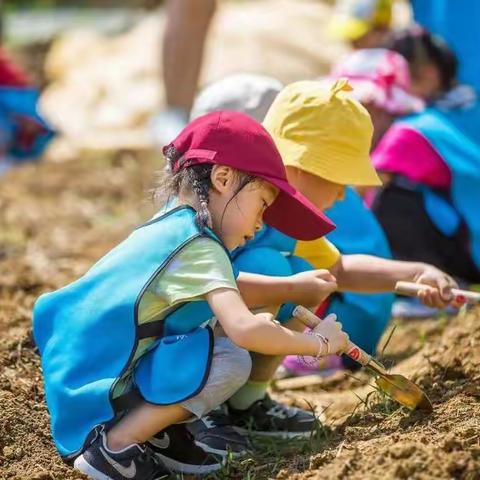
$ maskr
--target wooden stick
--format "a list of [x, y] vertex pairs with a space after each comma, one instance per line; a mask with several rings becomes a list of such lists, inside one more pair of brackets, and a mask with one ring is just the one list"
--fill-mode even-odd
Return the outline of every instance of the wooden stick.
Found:
[[[349, 341], [347, 349], [345, 353], [352, 359], [364, 366], [369, 366], [379, 371], [377, 373], [385, 373], [385, 369], [369, 355], [363, 350], [352, 342]], [[320, 323], [321, 319], [305, 307], [298, 305], [293, 312], [293, 316], [297, 318], [305, 324], [309, 328], [313, 329]]]
[[[480, 302], [480, 293], [465, 290], [455, 289], [451, 289], [452, 293], [454, 297], [452, 303], [459, 305], [467, 303], [470, 304], [475, 304]], [[426, 287], [424, 285], [411, 282], [400, 281], [396, 283], [395, 290], [396, 292], [404, 295], [413, 296], [417, 296], [420, 291]]]
[[279, 391], [301, 389], [308, 387], [318, 386], [325, 382], [325, 379], [319, 375], [308, 375], [304, 376], [296, 377], [275, 380], [272, 384], [272, 389]]

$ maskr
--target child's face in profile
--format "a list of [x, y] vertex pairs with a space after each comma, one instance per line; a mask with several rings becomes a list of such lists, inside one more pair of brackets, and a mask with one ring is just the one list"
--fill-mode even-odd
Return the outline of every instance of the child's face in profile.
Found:
[[323, 211], [333, 206], [335, 202], [344, 198], [345, 192], [345, 186], [340, 184], [334, 183], [320, 177], [292, 167], [287, 167], [287, 175], [289, 183], [293, 186], [309, 199], [317, 208]]
[[412, 78], [411, 93], [428, 101], [432, 101], [440, 95], [442, 91], [441, 74], [438, 68], [433, 63], [428, 63], [421, 65], [412, 70]]
[[213, 229], [223, 242], [228, 250], [232, 250], [243, 245], [249, 240], [253, 238], [255, 234], [263, 225], [263, 216], [265, 211], [274, 201], [278, 193], [277, 189], [268, 183], [260, 179], [253, 180], [238, 191], [241, 184], [241, 180], [234, 170], [228, 167], [216, 166], [212, 172], [212, 184], [213, 188], [210, 194], [209, 208], [212, 218]]

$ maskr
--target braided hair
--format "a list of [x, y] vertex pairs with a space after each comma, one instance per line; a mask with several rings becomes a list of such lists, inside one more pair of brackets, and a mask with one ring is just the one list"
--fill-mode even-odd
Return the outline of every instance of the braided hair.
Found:
[[[174, 171], [174, 166], [177, 162], [182, 160], [182, 156], [172, 144], [165, 149], [164, 154], [166, 162], [165, 168], [160, 183], [153, 192], [153, 196], [155, 200], [162, 199], [164, 203], [168, 203], [171, 197], [176, 197], [182, 192], [189, 192], [195, 197], [196, 203], [196, 216], [195, 220], [198, 227], [202, 232], [207, 227], [212, 228], [212, 220], [209, 208], [209, 194], [212, 186], [211, 175], [213, 164], [194, 164]], [[237, 171], [239, 178], [239, 185], [234, 194], [227, 204], [249, 183], [253, 181], [256, 177]]]

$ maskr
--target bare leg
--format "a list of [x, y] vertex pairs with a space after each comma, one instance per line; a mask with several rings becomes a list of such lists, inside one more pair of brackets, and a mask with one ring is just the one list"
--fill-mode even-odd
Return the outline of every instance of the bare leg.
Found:
[[143, 443], [162, 430], [171, 425], [188, 419], [192, 414], [188, 411], [179, 405], [172, 405], [162, 406], [143, 403], [139, 406], [130, 412], [115, 425], [107, 434], [107, 439], [108, 447], [114, 450], [119, 450], [135, 443]]
[[167, 106], [169, 108], [184, 109], [188, 114], [193, 103], [201, 68], [205, 41], [210, 23], [216, 9], [217, 0], [169, 0], [167, 4], [167, 23], [163, 43], [163, 73], [165, 86]]
[[[243, 410], [249, 407], [255, 402], [264, 398], [270, 381], [273, 377], [277, 369], [283, 360], [285, 356], [273, 356], [250, 352], [252, 360], [252, 368], [250, 376], [246, 384], [239, 389], [229, 400], [230, 406], [238, 410]], [[305, 327], [299, 320], [291, 318], [288, 322], [284, 323], [284, 326], [295, 331], [303, 331]], [[277, 308], [270, 311], [279, 311]]]
[[[277, 369], [283, 360], [285, 356], [272, 356], [255, 353], [251, 353], [252, 359], [252, 369], [249, 381], [260, 382], [267, 382], [271, 380]], [[306, 328], [303, 323], [296, 319], [291, 319], [284, 324], [285, 327], [295, 331], [302, 331]]]

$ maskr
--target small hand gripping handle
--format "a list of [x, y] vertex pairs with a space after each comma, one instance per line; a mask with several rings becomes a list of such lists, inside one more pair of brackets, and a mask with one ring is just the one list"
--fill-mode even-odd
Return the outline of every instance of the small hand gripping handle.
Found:
[[[480, 302], [480, 293], [464, 290], [456, 289], [452, 289], [451, 291], [454, 297], [452, 303], [459, 305], [467, 303], [470, 304], [475, 304]], [[395, 290], [399, 294], [411, 296], [415, 296], [425, 287], [421, 284], [410, 282], [400, 281], [396, 283]]]
[[[320, 322], [322, 320], [309, 310], [303, 306], [299, 305], [294, 309], [293, 314], [294, 317], [297, 318], [308, 327], [313, 330]], [[371, 360], [371, 356], [369, 355], [359, 347], [353, 343], [354, 342], [349, 341], [347, 349], [345, 353], [352, 359], [359, 363], [363, 366], [366, 366]]]

